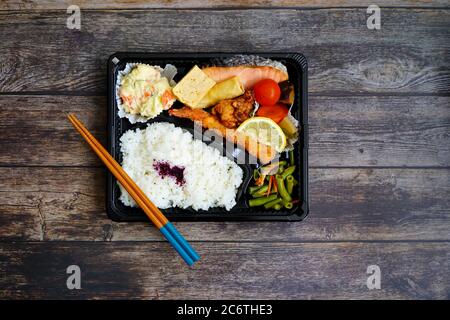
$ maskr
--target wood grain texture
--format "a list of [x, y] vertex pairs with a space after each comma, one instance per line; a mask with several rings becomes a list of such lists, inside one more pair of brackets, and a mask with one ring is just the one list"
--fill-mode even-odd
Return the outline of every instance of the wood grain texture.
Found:
[[0, 96], [0, 144], [5, 147], [0, 150], [0, 164], [7, 165], [55, 165], [60, 166], [69, 165], [101, 165], [100, 161], [74, 128], [66, 116], [73, 112], [97, 138], [105, 145], [107, 128], [106, 122], [107, 106], [105, 97], [61, 96]]
[[[310, 215], [305, 222], [293, 223], [280, 222], [242, 223], [209, 222], [175, 223], [188, 240], [205, 241], [313, 241], [372, 240], [450, 240], [450, 170], [388, 169], [310, 169]], [[162, 240], [161, 234], [149, 223], [116, 223], [109, 220], [105, 212], [105, 170], [98, 168], [0, 168], [0, 175], [3, 181], [0, 187], [0, 241], [50, 240], [79, 241], [137, 241]]]
[[[0, 243], [0, 273], [9, 276], [0, 278], [0, 298], [56, 299], [97, 298], [193, 299], [410, 299], [450, 299], [450, 281], [448, 271], [450, 267], [450, 243], [400, 243], [396, 244], [364, 243], [308, 243], [298, 244], [274, 243], [270, 244], [252, 243], [195, 243], [194, 246], [203, 258], [189, 270], [167, 243], [48, 243], [44, 244], [34, 243], [15, 244]], [[66, 268], [73, 264], [80, 265], [82, 290], [67, 290], [66, 285]], [[366, 283], [368, 276], [366, 272], [368, 265], [377, 264], [381, 270], [381, 290], [368, 290]]]
[[[427, 166], [450, 167], [450, 97], [324, 97], [312, 96], [309, 100], [309, 148], [310, 166], [338, 166], [342, 167], [361, 166]], [[99, 161], [66, 118], [70, 112], [75, 113], [101, 142], [106, 143], [106, 99], [102, 97], [64, 96], [0, 96], [0, 146], [0, 165], [79, 166], [100, 165]]]
[[[374, 1], [343, 0], [272, 0], [173, 0], [103, 0], [99, 1], [79, 0], [59, 0], [55, 1], [45, 0], [3, 0], [0, 4], [0, 10], [17, 10], [26, 9], [53, 10], [60, 9], [64, 10], [71, 5], [78, 5], [82, 10], [93, 9], [159, 9], [163, 8], [168, 9], [199, 8], [199, 9], [212, 8], [266, 8], [281, 7], [294, 8], [347, 7], [369, 7]], [[395, 2], [395, 6], [408, 7], [437, 7], [448, 6], [448, 2], [444, 0], [399, 0]], [[385, 0], [378, 0], [377, 5], [381, 7], [393, 6], [393, 2]]]
[[447, 94], [450, 83], [448, 40], [450, 36], [450, 10], [440, 9], [383, 9], [382, 30], [369, 30], [366, 26], [367, 14], [365, 8], [347, 9], [307, 10], [189, 10], [181, 12], [174, 10], [134, 10], [82, 11], [81, 31], [66, 29], [66, 21], [69, 15], [62, 11], [5, 11], [0, 14], [0, 41], [2, 48], [0, 59], [0, 92], [37, 91], [73, 91], [102, 94], [106, 91], [106, 59], [116, 51], [161, 52], [257, 51], [303, 52], [309, 61], [310, 92], [334, 94], [339, 95], [358, 92], [382, 93]]
[[[69, 30], [66, 26], [68, 1], [5, 0], [0, 4], [0, 299], [146, 298], [151, 299], [300, 299], [450, 299], [450, 142], [450, 47], [450, 13], [448, 1], [402, 0], [395, 3], [381, 0], [381, 31], [367, 30], [367, 2], [352, 0], [199, 1], [195, 0], [147, 1], [134, 0], [70, 1], [81, 6], [81, 31]], [[256, 51], [303, 52], [309, 61], [310, 121], [310, 216], [302, 223], [175, 223], [202, 256], [201, 261], [189, 270], [150, 223], [114, 223], [105, 214], [105, 170], [65, 118], [73, 111], [102, 142], [106, 142], [106, 59], [115, 51], [165, 52]], [[72, 264], [80, 265], [82, 272], [82, 290], [66, 290], [66, 267]], [[379, 265], [382, 273], [382, 290], [368, 290], [366, 269], [371, 264]]]
[[317, 97], [310, 97], [309, 120], [309, 154], [311, 166], [424, 166], [448, 167], [450, 163], [450, 97]]

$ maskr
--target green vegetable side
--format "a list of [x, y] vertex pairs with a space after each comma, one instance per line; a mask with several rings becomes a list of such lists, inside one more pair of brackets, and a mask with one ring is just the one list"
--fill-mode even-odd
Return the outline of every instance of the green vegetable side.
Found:
[[298, 185], [298, 182], [293, 175], [296, 169], [293, 151], [290, 151], [286, 160], [275, 162], [254, 170], [253, 175], [253, 179], [254, 183], [247, 189], [252, 198], [248, 202], [249, 207], [258, 207], [262, 206], [266, 209], [281, 210], [283, 207], [288, 210], [293, 209], [295, 205], [299, 203], [299, 199], [294, 199], [293, 196], [294, 187]]

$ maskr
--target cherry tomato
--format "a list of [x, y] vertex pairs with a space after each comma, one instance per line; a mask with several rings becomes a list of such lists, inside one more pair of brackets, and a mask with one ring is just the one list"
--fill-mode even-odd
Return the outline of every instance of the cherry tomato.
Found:
[[289, 111], [289, 109], [284, 105], [280, 104], [276, 104], [274, 105], [268, 105], [260, 106], [256, 113], [256, 116], [265, 117], [269, 118], [276, 122], [277, 123], [281, 122], [287, 115]]
[[262, 105], [273, 105], [279, 100], [281, 92], [280, 88], [277, 82], [271, 79], [263, 79], [255, 84], [253, 88], [255, 100]]

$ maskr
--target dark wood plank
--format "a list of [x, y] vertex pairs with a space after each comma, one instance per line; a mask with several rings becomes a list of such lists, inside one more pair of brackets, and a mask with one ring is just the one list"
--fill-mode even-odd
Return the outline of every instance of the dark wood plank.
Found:
[[[190, 270], [166, 243], [54, 243], [30, 243], [0, 243], [0, 273], [8, 276], [0, 278], [0, 298], [24, 299], [105, 298], [190, 299], [394, 299], [450, 299], [449, 261], [450, 243], [304, 243], [300, 244], [284, 243], [263, 244], [247, 243], [197, 243], [193, 244], [203, 258]], [[66, 286], [66, 268], [74, 263], [81, 268], [81, 290], [68, 290]], [[376, 264], [381, 268], [381, 290], [371, 290], [367, 289], [367, 266]]]
[[[283, 7], [292, 8], [296, 7], [300, 8], [341, 7], [369, 7], [374, 1], [343, 0], [305, 0], [301, 1], [295, 0], [206, 0], [129, 0], [104, 0], [100, 1], [78, 0], [74, 1], [62, 0], [53, 1], [47, 0], [3, 0], [0, 4], [0, 10], [18, 10], [22, 9], [47, 10], [65, 9], [70, 5], [78, 5], [82, 10], [93, 9], [159, 9], [163, 8], [170, 9], [197, 8], [201, 9], [204, 8], [264, 8]], [[399, 0], [395, 2], [395, 6], [410, 7], [437, 7], [448, 6], [448, 2], [444, 0], [435, 0], [431, 2], [428, 0]], [[392, 6], [392, 1], [382, 0], [378, 0], [377, 5], [381, 7]]]
[[315, 166], [400, 166], [404, 167], [413, 166], [450, 166], [450, 97], [310, 97], [309, 137], [310, 165]]
[[171, 10], [83, 11], [80, 31], [66, 29], [66, 21], [69, 16], [64, 10], [57, 11], [1, 12], [0, 41], [2, 48], [0, 75], [0, 92], [37, 91], [76, 91], [104, 93], [106, 89], [106, 58], [116, 51], [164, 52], [245, 51], [287, 51], [302, 52], [308, 57], [310, 66], [310, 91], [316, 93], [329, 93], [338, 94], [360, 92], [383, 93], [426, 93], [447, 94], [450, 86], [449, 51], [447, 44], [450, 33], [450, 11], [443, 9], [383, 9], [381, 30], [369, 30], [366, 26], [366, 8], [348, 9], [306, 10], [187, 10], [182, 12]]
[[[445, 167], [450, 166], [450, 97], [323, 97], [311, 96], [310, 101], [310, 138], [310, 166], [428, 166]], [[96, 157], [65, 117], [70, 112], [77, 114], [90, 130], [105, 143], [106, 139], [106, 99], [102, 97], [62, 96], [0, 96], [0, 165], [70, 165], [101, 165]]]
[[0, 151], [0, 165], [100, 165], [101, 163], [89, 147], [75, 130], [66, 117], [71, 113], [75, 113], [90, 131], [105, 145], [107, 128], [106, 121], [107, 106], [105, 97], [61, 96], [0, 96], [0, 143], [3, 147]]
[[[207, 222], [175, 223], [188, 240], [209, 241], [303, 241], [318, 240], [322, 241], [361, 240], [449, 240], [450, 218], [450, 170], [388, 169], [310, 169], [310, 194], [311, 212], [306, 221], [297, 223], [282, 222], [240, 223]], [[90, 241], [133, 241], [162, 240], [161, 234], [149, 223], [116, 223], [109, 220], [105, 212], [105, 170], [97, 168], [0, 168], [1, 181], [0, 188], [0, 240], [7, 241], [45, 240]]]

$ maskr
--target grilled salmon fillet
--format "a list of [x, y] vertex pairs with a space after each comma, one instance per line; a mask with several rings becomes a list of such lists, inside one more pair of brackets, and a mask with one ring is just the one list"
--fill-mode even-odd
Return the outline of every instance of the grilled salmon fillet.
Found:
[[193, 109], [187, 106], [185, 106], [179, 109], [169, 109], [169, 115], [177, 117], [186, 118], [201, 124], [203, 128], [214, 130], [229, 141], [236, 143], [243, 148], [250, 154], [258, 159], [263, 165], [274, 159], [277, 154], [275, 150], [269, 146], [257, 142], [251, 139], [251, 138], [240, 133], [238, 134], [235, 129], [229, 129], [222, 124], [217, 117], [202, 109]]
[[237, 76], [243, 85], [245, 89], [249, 89], [253, 87], [258, 81], [265, 79], [271, 79], [277, 82], [277, 83], [288, 80], [288, 74], [274, 67], [268, 66], [236, 66], [232, 67], [207, 67], [202, 69], [203, 72], [215, 81], [218, 82], [228, 79], [232, 77]]

